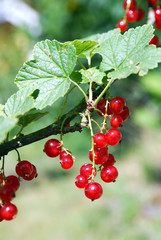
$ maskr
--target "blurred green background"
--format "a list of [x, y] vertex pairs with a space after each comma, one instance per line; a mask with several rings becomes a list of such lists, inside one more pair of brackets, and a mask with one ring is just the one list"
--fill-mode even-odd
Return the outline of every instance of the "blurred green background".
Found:
[[[37, 178], [31, 182], [21, 182], [21, 186], [13, 202], [18, 206], [19, 214], [15, 220], [8, 222], [4, 221], [0, 223], [0, 238], [8, 240], [47, 240], [108, 240], [161, 240], [161, 139], [161, 67], [156, 70], [152, 70], [147, 76], [140, 78], [133, 75], [126, 79], [116, 82], [112, 87], [110, 91], [113, 96], [120, 96], [124, 97], [131, 112], [131, 117], [124, 125], [122, 129], [123, 140], [119, 146], [111, 148], [109, 152], [113, 153], [117, 161], [116, 166], [119, 172], [118, 180], [114, 183], [108, 184], [102, 183], [104, 193], [101, 199], [92, 202], [84, 196], [83, 190], [77, 189], [74, 184], [74, 179], [79, 173], [79, 169], [82, 164], [89, 162], [88, 153], [90, 146], [90, 136], [88, 131], [66, 135], [63, 139], [65, 146], [70, 149], [76, 158], [75, 166], [70, 170], [66, 171], [60, 168], [59, 159], [49, 159], [43, 152], [43, 146], [47, 139], [19, 149], [23, 160], [28, 160], [35, 164], [39, 174]], [[66, 41], [85, 37], [91, 34], [104, 32], [114, 28], [117, 22], [122, 18], [124, 13], [121, 0], [91, 0], [87, 1], [83, 0], [27, 0], [22, 2], [18, 1], [0, 0], [0, 9], [4, 10], [1, 4], [6, 4], [5, 14], [0, 10], [0, 99], [0, 103], [4, 104], [10, 95], [14, 93], [17, 89], [13, 81], [23, 62], [30, 58], [34, 44], [38, 41], [45, 39], [56, 39], [60, 41]], [[59, 112], [63, 99], [61, 99], [52, 107], [48, 107], [49, 114], [35, 124], [27, 127], [24, 133], [31, 132], [46, 126], [52, 122]], [[16, 152], [12, 151], [6, 158], [6, 174], [13, 174], [17, 158]], [[69, 97], [65, 111], [73, 107], [73, 97]], [[79, 101], [80, 94], [76, 89], [73, 93], [75, 98], [74, 103]], [[144, 1], [137, 1], [146, 11], [147, 7]], [[146, 19], [139, 23], [145, 24]], [[138, 25], [131, 23], [130, 27]], [[101, 182], [98, 175], [96, 179]], [[13, 11], [15, 6], [15, 16]], [[13, 19], [17, 17], [17, 22]]]

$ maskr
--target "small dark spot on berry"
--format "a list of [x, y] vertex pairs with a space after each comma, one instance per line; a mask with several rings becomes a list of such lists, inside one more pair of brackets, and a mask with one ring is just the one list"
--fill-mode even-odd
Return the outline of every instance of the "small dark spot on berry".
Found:
[[13, 192], [12, 197], [15, 198], [16, 196], [15, 192], [14, 194]]

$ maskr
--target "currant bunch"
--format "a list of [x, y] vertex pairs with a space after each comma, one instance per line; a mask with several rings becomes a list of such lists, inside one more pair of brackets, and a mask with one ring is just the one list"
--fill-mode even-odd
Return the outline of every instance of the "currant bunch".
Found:
[[[75, 158], [74, 157], [70, 151], [64, 148], [63, 152], [62, 149], [62, 145], [63, 145], [59, 140], [55, 139], [51, 139], [47, 141], [44, 146], [44, 152], [45, 152], [47, 156], [51, 157], [55, 157], [59, 156], [60, 160], [60, 164], [62, 168], [67, 170], [68, 169], [72, 168], [72, 167], [74, 163]], [[67, 128], [69, 125], [68, 123], [68, 125]]]
[[117, 27], [120, 28], [121, 32], [125, 32], [128, 28], [128, 23], [132, 23], [137, 21], [141, 21], [143, 20], [145, 16], [145, 12], [142, 8], [138, 8], [137, 2], [134, 0], [124, 0], [123, 3], [123, 7], [125, 11], [125, 13], [124, 18], [120, 20], [117, 24]]
[[[92, 163], [87, 163], [81, 166], [79, 175], [75, 179], [75, 185], [79, 188], [84, 188], [84, 192], [86, 197], [93, 200], [100, 198], [103, 192], [102, 186], [97, 182], [95, 182], [95, 178], [98, 172], [100, 172], [100, 178], [105, 182], [114, 182], [118, 176], [118, 170], [114, 165], [116, 161], [113, 155], [108, 152], [109, 146], [113, 146], [118, 144], [121, 140], [121, 133], [118, 128], [122, 127], [124, 121], [127, 120], [130, 114], [129, 108], [127, 107], [124, 99], [120, 97], [115, 97], [108, 101], [106, 99], [102, 99], [98, 102], [97, 107], [97, 112], [99, 116], [103, 117], [104, 120], [102, 124], [103, 126], [101, 132], [97, 133], [92, 136], [92, 147], [89, 151], [89, 158]], [[110, 124], [112, 128], [108, 129], [106, 122], [106, 118], [109, 118]], [[95, 168], [97, 164], [98, 168]]]
[[12, 175], [10, 175], [6, 177], [4, 173], [1, 172], [0, 175], [0, 198], [1, 202], [0, 207], [0, 221], [6, 220], [8, 221], [13, 220], [16, 216], [18, 212], [17, 206], [10, 202], [14, 199], [16, 193], [20, 186], [20, 179], [22, 178], [27, 181], [31, 181], [33, 179], [37, 176], [37, 170], [35, 166], [28, 161], [25, 160], [21, 161], [19, 160], [18, 164], [16, 166], [15, 170], [18, 176]]
[[[138, 7], [136, 0], [124, 0], [123, 3], [123, 9], [125, 10], [125, 14], [123, 18], [124, 19], [119, 20], [119, 21], [117, 24], [117, 28], [119, 28], [121, 32], [125, 32], [128, 28], [128, 24], [131, 23], [138, 22], [142, 21], [145, 17], [145, 13], [144, 9]], [[160, 1], [158, 0], [147, 0], [147, 1], [150, 5], [150, 6], [153, 10], [153, 14], [155, 18], [155, 28], [161, 30], [161, 8], [159, 4]], [[149, 43], [150, 46], [152, 44], [158, 46], [159, 44], [159, 40], [158, 36], [154, 35], [154, 36]], [[152, 9], [148, 10], [151, 11], [151, 10]]]

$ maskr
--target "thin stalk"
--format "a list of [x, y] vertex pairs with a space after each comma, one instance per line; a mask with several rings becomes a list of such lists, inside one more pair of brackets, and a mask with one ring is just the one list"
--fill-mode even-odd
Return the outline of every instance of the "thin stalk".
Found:
[[4, 172], [5, 160], [5, 156], [3, 156], [2, 159], [2, 165], [1, 170], [4, 176]]
[[93, 105], [93, 106], [97, 105], [97, 104], [102, 97], [111, 85], [114, 81], [115, 80], [109, 79], [109, 81], [105, 88], [103, 90], [100, 94], [96, 99]]
[[103, 117], [104, 115], [99, 109], [95, 108], [94, 107], [94, 111], [95, 111], [99, 112]]
[[97, 121], [96, 121], [92, 119], [92, 123], [93, 121], [97, 126], [99, 129], [101, 133], [102, 131], [102, 130], [100, 126]]
[[88, 98], [86, 94], [83, 90], [77, 83], [70, 79], [70, 80], [81, 92], [84, 96], [85, 97], [85, 101], [88, 102]]
[[58, 121], [61, 116], [65, 106], [67, 102], [67, 98], [68, 96], [71, 92], [76, 86], [73, 86], [67, 93], [65, 96], [65, 99], [63, 104], [57, 117], [55, 121], [55, 123]]
[[22, 126], [18, 132], [13, 138], [14, 139], [18, 137], [20, 135], [24, 128], [24, 126]]
[[92, 86], [92, 81], [90, 81], [89, 90], [89, 101], [92, 101], [93, 97]]
[[22, 161], [21, 160], [19, 152], [16, 148], [15, 151], [17, 152], [18, 158], [18, 162]]
[[86, 70], [85, 66], [83, 65], [79, 59], [77, 59], [77, 61], [82, 68], [82, 69]]
[[102, 124], [102, 129], [101, 127], [102, 131], [104, 130], [107, 130], [106, 125], [107, 127], [107, 123], [106, 120], [108, 115], [107, 114], [108, 103], [109, 103], [107, 99], [105, 107], [105, 111], [104, 120]]
[[88, 59], [88, 66], [90, 69], [91, 65], [91, 57], [86, 58]]
[[93, 181], [95, 176], [94, 177], [95, 169], [95, 159], [94, 144], [94, 135], [92, 126], [90, 114], [87, 114], [88, 117], [89, 127], [90, 128], [92, 141], [90, 142], [92, 142], [92, 146], [93, 160], [93, 168], [91, 176], [91, 181]]
[[78, 112], [74, 112], [72, 113], [65, 118], [63, 119], [60, 130], [61, 134], [60, 135], [60, 141], [62, 141], [63, 131], [64, 124], [68, 118], [72, 116], [73, 115], [80, 115], [80, 113]]

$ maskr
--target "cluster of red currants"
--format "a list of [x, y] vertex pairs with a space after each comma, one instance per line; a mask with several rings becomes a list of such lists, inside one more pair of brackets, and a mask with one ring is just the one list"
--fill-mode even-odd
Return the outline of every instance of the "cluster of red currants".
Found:
[[[128, 23], [132, 23], [137, 21], [141, 21], [143, 20], [145, 16], [145, 12], [142, 8], [138, 8], [136, 0], [124, 0], [123, 3], [123, 7], [126, 12], [124, 18], [120, 20], [117, 24], [117, 26], [120, 30], [121, 32], [125, 32], [128, 28]], [[155, 21], [155, 26], [157, 29], [161, 29], [161, 7], [159, 6], [157, 6], [158, 0], [147, 0], [147, 1], [152, 7], [154, 14], [156, 22]], [[155, 35], [151, 40], [149, 43], [149, 45], [153, 44], [157, 46], [159, 45], [159, 40], [158, 36]]]
[[73, 157], [71, 152], [70, 151], [65, 149], [66, 150], [62, 151], [62, 145], [60, 141], [56, 139], [51, 139], [47, 141], [44, 146], [44, 152], [45, 152], [47, 156], [51, 157], [55, 157], [59, 156], [60, 160], [60, 163], [62, 168], [67, 170], [68, 169], [72, 168], [72, 167], [74, 163], [74, 157]]
[[37, 171], [35, 166], [29, 162], [25, 160], [23, 161], [19, 161], [17, 165], [16, 164], [16, 169], [15, 169], [18, 176], [18, 177], [14, 175], [10, 175], [6, 177], [5, 177], [3, 173], [0, 173], [0, 197], [1, 201], [0, 208], [0, 221], [4, 220], [8, 220], [8, 221], [13, 219], [16, 217], [18, 210], [16, 206], [12, 203], [11, 202], [12, 200], [15, 196], [15, 192], [19, 189], [20, 183], [20, 177], [27, 181], [30, 181], [37, 176]]
[[[100, 170], [100, 176], [103, 181], [109, 183], [115, 181], [118, 176], [118, 172], [116, 167], [114, 166], [115, 162], [115, 158], [112, 154], [108, 153], [108, 146], [113, 146], [118, 144], [121, 140], [121, 133], [118, 129], [129, 116], [129, 108], [127, 107], [124, 99], [120, 97], [115, 97], [109, 102], [105, 99], [100, 100], [97, 105], [98, 114], [103, 117], [110, 117], [110, 124], [112, 128], [106, 131], [105, 134], [101, 132], [97, 133], [93, 136], [93, 144], [92, 148], [89, 152], [89, 158], [94, 164], [84, 164], [80, 169], [80, 173], [75, 179], [75, 185], [79, 188], [84, 188], [85, 194], [88, 199], [94, 200], [100, 198], [103, 192], [102, 186], [98, 183], [94, 181], [96, 175]], [[95, 165], [98, 165], [100, 168], [96, 169]]]
[[[158, 2], [161, 0], [148, 0], [146, 1], [150, 3], [153, 10], [155, 21], [155, 28], [159, 30], [161, 30], [161, 8], [159, 4], [158, 6]], [[159, 40], [158, 36], [155, 35], [151, 40], [149, 43], [149, 44], [153, 44], [157, 46], [159, 45]]]
[[125, 15], [124, 18], [117, 23], [117, 27], [120, 28], [121, 32], [125, 32], [128, 28], [128, 23], [132, 23], [134, 22], [143, 20], [145, 15], [145, 11], [141, 8], [138, 8], [137, 3], [135, 0], [124, 0], [123, 3], [123, 7], [126, 12], [125, 11]]

